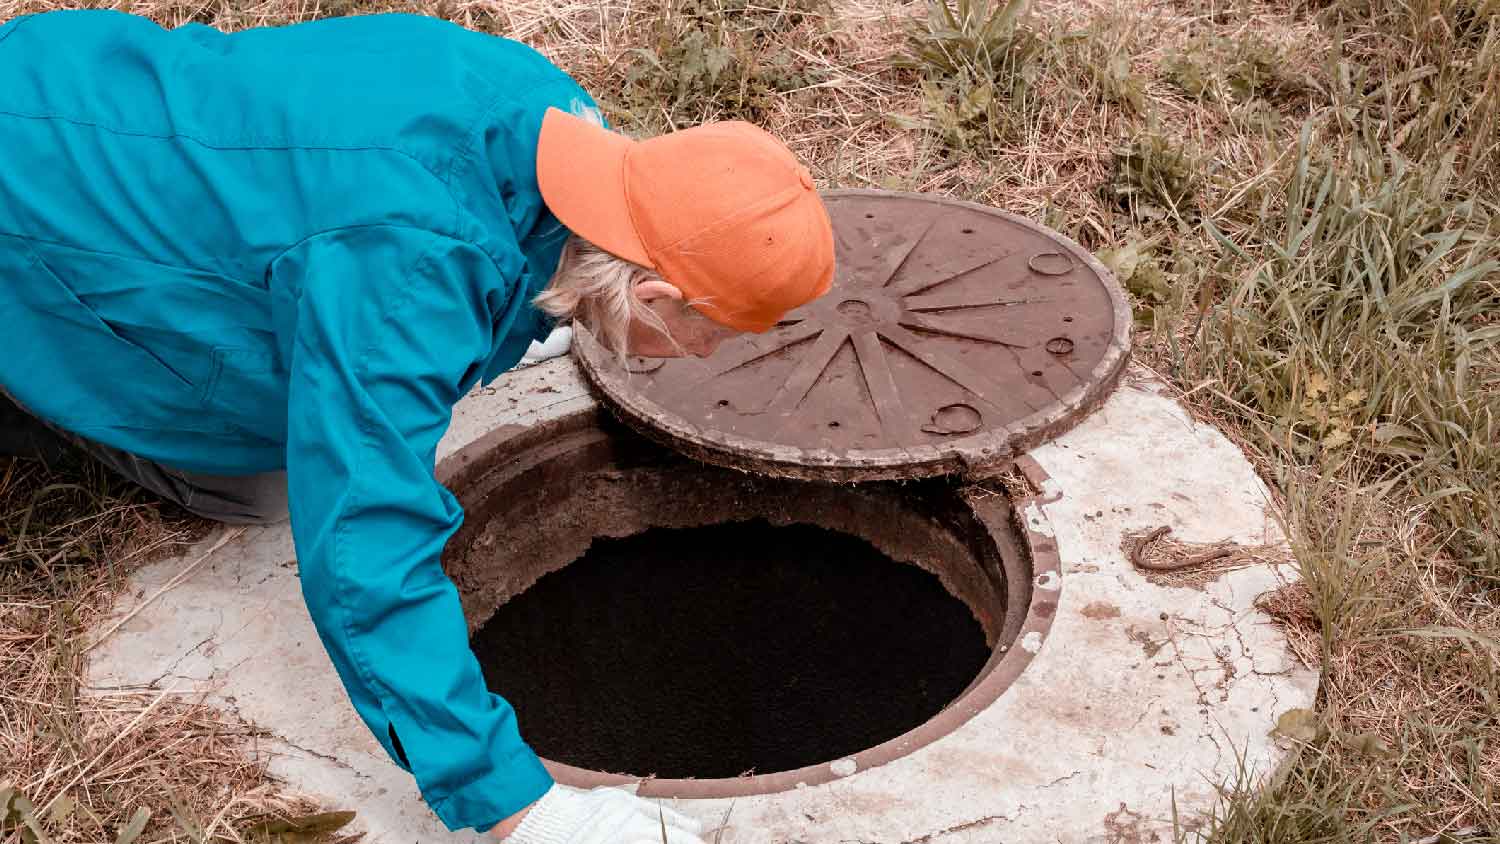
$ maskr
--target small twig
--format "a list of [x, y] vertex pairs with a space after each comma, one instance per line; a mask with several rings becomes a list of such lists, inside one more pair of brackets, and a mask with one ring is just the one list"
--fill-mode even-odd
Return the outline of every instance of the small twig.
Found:
[[1412, 844], [1446, 844], [1450, 842], [1456, 842], [1461, 838], [1468, 838], [1481, 836], [1486, 834], [1484, 827], [1472, 826], [1445, 833], [1436, 834], [1413, 841]]
[[[235, 807], [240, 799], [236, 796], [227, 801], [217, 814], [203, 830], [210, 841], [218, 837], [213, 835], [214, 829], [224, 822], [231, 808]], [[225, 824], [226, 832], [231, 839], [238, 842], [243, 842], [242, 838], [232, 825]]]
[[722, 844], [722, 840], [725, 832], [727, 830], [730, 818], [736, 802], [732, 800], [726, 811], [724, 818], [720, 825], [716, 835], [714, 844]]
[[1155, 572], [1173, 572], [1205, 564], [1230, 556], [1233, 552], [1232, 546], [1225, 546], [1169, 563], [1152, 563], [1143, 558], [1146, 547], [1171, 531], [1170, 527], [1165, 525], [1154, 529], [1136, 541], [1130, 553], [1130, 561], [1137, 568]]
[[246, 528], [238, 527], [225, 533], [203, 554], [177, 574], [155, 593], [138, 605], [95, 640], [84, 648], [85, 653], [106, 640], [121, 627], [132, 619], [146, 607], [162, 595], [184, 582], [199, 566], [226, 544], [244, 533]]

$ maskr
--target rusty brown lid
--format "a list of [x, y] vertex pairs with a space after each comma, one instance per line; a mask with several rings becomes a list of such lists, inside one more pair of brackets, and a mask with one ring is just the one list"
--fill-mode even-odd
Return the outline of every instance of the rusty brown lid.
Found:
[[1130, 314], [1124, 295], [1106, 269], [1075, 242], [1025, 219], [976, 204], [902, 193], [845, 189], [824, 194], [837, 238], [837, 276], [830, 294], [794, 312], [769, 332], [732, 339], [707, 359], [629, 360], [624, 367], [585, 330], [576, 330], [575, 356], [615, 412], [640, 432], [701, 460], [773, 475], [833, 481], [859, 481], [978, 473], [1006, 465], [1014, 456], [1066, 430], [1102, 403], [1117, 382], [1128, 358]]

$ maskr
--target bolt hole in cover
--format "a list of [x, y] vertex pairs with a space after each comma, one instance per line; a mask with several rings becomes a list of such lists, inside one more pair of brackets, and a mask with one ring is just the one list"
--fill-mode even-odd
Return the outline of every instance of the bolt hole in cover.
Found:
[[1018, 454], [1063, 432], [1102, 403], [1117, 383], [1128, 359], [1130, 318], [1127, 302], [1115, 279], [1087, 251], [1064, 236], [1022, 218], [976, 204], [896, 192], [849, 190], [824, 194], [836, 236], [836, 278], [831, 293], [790, 314], [770, 331], [725, 342], [711, 357], [648, 362], [634, 358], [624, 367], [584, 329], [576, 331], [575, 355], [610, 407], [632, 428], [703, 461], [780, 476], [844, 482], [980, 473], [1005, 466]]

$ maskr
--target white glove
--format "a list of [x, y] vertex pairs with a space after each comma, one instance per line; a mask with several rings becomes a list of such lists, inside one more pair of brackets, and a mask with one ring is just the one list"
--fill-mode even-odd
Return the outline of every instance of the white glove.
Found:
[[570, 349], [572, 337], [572, 329], [570, 325], [563, 325], [554, 329], [545, 340], [532, 342], [519, 364], [518, 368], [534, 365], [543, 361], [566, 354]]
[[585, 791], [554, 784], [530, 809], [514, 832], [504, 840], [507, 844], [706, 844], [697, 834], [702, 830], [699, 822], [674, 811], [635, 796], [619, 788], [601, 788]]

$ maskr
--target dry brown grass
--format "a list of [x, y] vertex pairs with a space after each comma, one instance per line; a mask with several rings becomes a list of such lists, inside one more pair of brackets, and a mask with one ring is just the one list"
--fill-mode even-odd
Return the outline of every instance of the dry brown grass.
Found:
[[1311, 578], [1299, 601], [1280, 608], [1293, 619], [1322, 620], [1320, 706], [1330, 739], [1302, 752], [1319, 757], [1334, 784], [1349, 787], [1350, 819], [1373, 821], [1388, 812], [1391, 816], [1371, 825], [1369, 839], [1390, 839], [1402, 833], [1413, 839], [1464, 829], [1497, 829], [1496, 797], [1500, 792], [1500, 748], [1495, 747], [1497, 704], [1500, 700], [1500, 616], [1490, 594], [1475, 590], [1470, 571], [1442, 555], [1420, 510], [1368, 497], [1368, 492], [1324, 484], [1321, 502], [1313, 492], [1292, 501], [1293, 519], [1345, 511], [1359, 527], [1349, 530], [1350, 521], [1303, 526], [1296, 547]]
[[[1197, 836], [1223, 843], [1407, 841], [1481, 827], [1500, 837], [1500, 680], [1500, 615], [1495, 609], [1497, 461], [1484, 433], [1500, 413], [1500, 358], [1495, 349], [1500, 277], [1483, 271], [1442, 302], [1430, 296], [1457, 270], [1500, 256], [1500, 213], [1492, 206], [1500, 178], [1500, 31], [1495, 0], [1038, 0], [1023, 27], [1038, 46], [1019, 94], [988, 106], [988, 127], [957, 148], [937, 128], [923, 81], [956, 84], [927, 66], [907, 67], [910, 27], [927, 17], [928, 0], [404, 0], [145, 0], [112, 4], [171, 25], [193, 20], [231, 29], [354, 12], [415, 11], [532, 43], [597, 94], [618, 126], [640, 133], [748, 112], [806, 159], [824, 186], [913, 190], [973, 199], [1047, 222], [1124, 266], [1138, 306], [1140, 357], [1181, 389], [1184, 403], [1239, 443], [1276, 493], [1305, 581], [1264, 599], [1300, 656], [1321, 669], [1317, 733], [1270, 779], [1249, 771]], [[53, 626], [82, 630], [117, 581], [94, 564], [60, 591], [11, 592], [0, 620], [0, 656], [54, 685], [0, 690], [0, 731], [26, 738], [27, 781], [57, 787], [56, 766], [105, 730], [130, 722], [152, 698], [92, 701], [59, 732], [40, 734], [77, 664]], [[202, 781], [165, 780], [205, 823], [226, 810], [217, 832], [277, 803], [258, 770], [235, 755], [240, 729], [166, 700], [134, 729], [185, 760], [200, 752]], [[754, 61], [733, 64], [731, 93], [654, 103], [639, 92], [676, 90], [678, 66], [642, 78], [636, 49], [691, 64], [691, 55], [664, 50], [663, 26], [713, 48], [782, 56], [801, 85]], [[126, 761], [119, 810], [149, 804], [164, 819], [170, 802], [144, 760]], [[1333, 173], [1339, 186], [1321, 206], [1300, 173]], [[160, 536], [152, 516], [107, 505], [109, 530], [123, 530], [127, 513]], [[0, 0], [0, 19], [53, 6], [38, 0]], [[1383, 318], [1374, 302], [1404, 296], [1400, 317]], [[1432, 240], [1454, 230], [1463, 237], [1437, 255]], [[102, 556], [123, 563], [133, 552], [127, 542]], [[87, 783], [96, 794], [118, 786], [95, 775]], [[699, 75], [696, 90], [728, 90]], [[1314, 140], [1298, 149], [1304, 124]]]
[[0, 460], [0, 678], [0, 842], [114, 842], [139, 813], [146, 813], [137, 840], [244, 840], [263, 821], [304, 815], [316, 806], [283, 792], [266, 776], [264, 760], [252, 752], [260, 732], [198, 699], [170, 689], [148, 693], [82, 688], [87, 646], [130, 570], [154, 555], [181, 548], [204, 530], [201, 522], [170, 514], [95, 467], [81, 466], [51, 472], [36, 464]]

